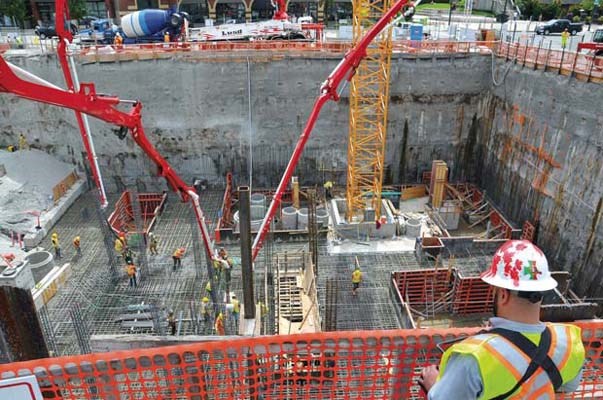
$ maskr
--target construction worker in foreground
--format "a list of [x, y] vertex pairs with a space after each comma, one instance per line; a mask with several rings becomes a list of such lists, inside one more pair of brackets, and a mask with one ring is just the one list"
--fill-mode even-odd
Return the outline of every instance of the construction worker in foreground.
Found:
[[173, 265], [173, 271], [176, 271], [176, 269], [181, 267], [181, 260], [185, 252], [185, 248], [181, 247], [175, 250], [172, 256], [174, 264]]
[[80, 238], [81, 237], [77, 236], [73, 239], [73, 245], [76, 251], [76, 254], [79, 258], [81, 255]]
[[220, 312], [216, 318], [214, 326], [216, 333], [216, 334], [224, 336], [225, 335], [225, 331], [223, 314], [221, 313]]
[[357, 264], [352, 274], [352, 284], [353, 288], [352, 293], [355, 297], [357, 293], [357, 290], [359, 287], [362, 280], [362, 273], [359, 266]]
[[158, 253], [157, 247], [158, 245], [158, 237], [152, 232], [150, 232], [149, 235], [149, 251], [151, 255], [157, 255]]
[[555, 399], [555, 392], [573, 392], [580, 383], [585, 355], [580, 328], [567, 324], [540, 322], [540, 309], [544, 292], [554, 289], [558, 282], [551, 276], [546, 258], [540, 249], [527, 240], [511, 240], [498, 249], [488, 270], [481, 274], [481, 279], [494, 287], [494, 317], [490, 319], [492, 329], [466, 339], [452, 346], [443, 354], [439, 367], [432, 365], [423, 369], [418, 382], [428, 394], [430, 400], [457, 398], [462, 399], [503, 399], [510, 398], [533, 399]]
[[222, 266], [221, 269], [224, 273], [224, 277], [227, 284], [227, 285], [230, 284], [231, 278], [231, 271], [234, 264], [234, 261], [229, 257], [227, 252], [225, 248], [220, 248], [219, 253], [219, 257], [221, 261]]
[[51, 237], [51, 242], [54, 249], [56, 259], [61, 259], [61, 252], [59, 240], [57, 232], [54, 232]]

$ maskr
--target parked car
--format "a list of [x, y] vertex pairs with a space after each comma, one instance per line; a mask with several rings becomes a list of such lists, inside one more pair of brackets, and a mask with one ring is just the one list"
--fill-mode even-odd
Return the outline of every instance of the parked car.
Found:
[[566, 19], [558, 19], [556, 20], [551, 20], [544, 24], [536, 27], [535, 33], [538, 34], [548, 35], [552, 33], [561, 33], [567, 28], [569, 32], [572, 36], [582, 31], [583, 27], [583, 23], [573, 23]]
[[[53, 37], [57, 37], [56, 29], [54, 24], [48, 24], [46, 25], [39, 25], [35, 27], [35, 34], [41, 38], [39, 39], [44, 39]], [[70, 30], [72, 34], [77, 34], [78, 30], [77, 26], [71, 22], [70, 26]]]
[[79, 20], [79, 24], [86, 27], [86, 28], [90, 28], [93, 22], [98, 20], [99, 18], [95, 16], [85, 16], [80, 19]]

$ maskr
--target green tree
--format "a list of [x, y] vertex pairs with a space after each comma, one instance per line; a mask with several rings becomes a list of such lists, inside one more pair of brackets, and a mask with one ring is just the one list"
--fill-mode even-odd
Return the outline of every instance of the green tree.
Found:
[[25, 0], [0, 0], [0, 14], [4, 14], [14, 20], [20, 27], [24, 27], [24, 22], [28, 17], [28, 13], [26, 5]]
[[84, 0], [69, 0], [68, 3], [69, 11], [71, 20], [72, 19], [80, 19], [84, 17], [87, 13], [86, 5]]

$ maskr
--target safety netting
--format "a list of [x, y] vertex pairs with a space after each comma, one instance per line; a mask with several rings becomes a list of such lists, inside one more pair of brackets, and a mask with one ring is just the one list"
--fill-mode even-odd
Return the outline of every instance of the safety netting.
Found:
[[[53, 358], [0, 365], [0, 379], [35, 374], [45, 398], [64, 399], [126, 400], [135, 399], [394, 399], [424, 398], [416, 381], [423, 366], [440, 362], [442, 343], [477, 332], [478, 328], [440, 330], [430, 329], [420, 330], [360, 331], [330, 332], [311, 334], [240, 338], [166, 347]], [[576, 322], [580, 326], [587, 356], [582, 383], [576, 392], [559, 396], [559, 398], [603, 399], [603, 356], [601, 344], [603, 337], [603, 321]]]

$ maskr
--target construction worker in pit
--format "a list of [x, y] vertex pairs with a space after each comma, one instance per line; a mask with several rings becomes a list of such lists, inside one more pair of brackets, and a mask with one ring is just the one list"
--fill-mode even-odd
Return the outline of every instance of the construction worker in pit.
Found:
[[81, 237], [77, 236], [73, 239], [73, 245], [76, 251], [76, 254], [79, 258], [81, 255], [81, 247], [80, 238]]
[[359, 266], [357, 264], [352, 274], [352, 284], [353, 288], [352, 293], [355, 297], [357, 293], [357, 290], [359, 287], [362, 280], [362, 273]]
[[206, 324], [209, 321], [210, 311], [211, 313], [209, 301], [210, 303], [209, 297], [205, 296], [202, 298], [201, 307], [201, 314], [203, 318], [203, 320]]
[[546, 258], [540, 249], [527, 240], [510, 240], [500, 247], [494, 256], [490, 268], [481, 275], [481, 279], [494, 287], [494, 317], [490, 319], [492, 329], [478, 334], [452, 346], [443, 354], [439, 367], [432, 365], [423, 369], [419, 381], [430, 400], [449, 399], [503, 399], [510, 398], [533, 399], [555, 399], [555, 392], [572, 392], [577, 388], [581, 379], [585, 353], [582, 341], [580, 328], [569, 324], [540, 322], [540, 308], [544, 292], [554, 289], [558, 282], [551, 276]]
[[238, 331], [239, 320], [240, 310], [240, 302], [237, 298], [236, 295], [233, 294], [231, 299], [231, 303], [233, 307], [232, 310], [232, 316], [235, 326], [235, 330]]
[[151, 255], [158, 255], [158, 249], [157, 251], [158, 241], [158, 237], [152, 232], [150, 232], [149, 235], [149, 251]]
[[25, 137], [22, 133], [19, 136], [19, 150], [26, 150], [30, 147], [29, 146]]
[[332, 194], [333, 182], [329, 180], [323, 184], [323, 186], [325, 190], [325, 196], [326, 200], [331, 200], [332, 198]]
[[216, 318], [214, 326], [216, 333], [217, 334], [223, 336], [225, 335], [225, 331], [223, 314], [219, 313]]
[[172, 256], [174, 264], [173, 265], [173, 271], [176, 271], [177, 268], [181, 268], [181, 260], [185, 252], [185, 248], [181, 247], [175, 250]]
[[136, 266], [132, 263], [128, 263], [126, 266], [126, 271], [129, 278], [129, 287], [137, 287], [137, 283], [136, 276], [137, 270]]
[[51, 242], [54, 249], [56, 259], [61, 259], [61, 250], [58, 235], [58, 233], [54, 232], [51, 237]]

